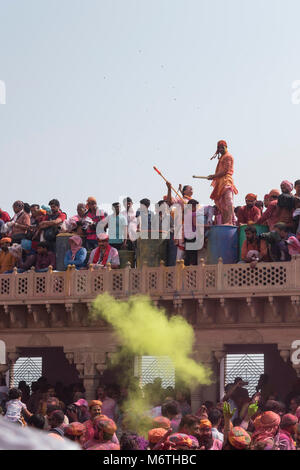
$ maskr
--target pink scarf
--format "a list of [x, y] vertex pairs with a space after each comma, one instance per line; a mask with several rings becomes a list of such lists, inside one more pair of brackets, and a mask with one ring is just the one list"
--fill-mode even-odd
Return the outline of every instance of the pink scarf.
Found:
[[82, 240], [80, 236], [75, 235], [75, 236], [70, 237], [69, 241], [73, 241], [72, 245], [71, 243], [70, 245], [72, 254], [72, 258], [70, 259], [74, 260], [77, 252], [81, 249], [82, 244]]

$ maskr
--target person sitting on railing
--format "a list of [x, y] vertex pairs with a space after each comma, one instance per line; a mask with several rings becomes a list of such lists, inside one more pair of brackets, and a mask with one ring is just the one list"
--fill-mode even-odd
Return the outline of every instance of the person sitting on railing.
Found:
[[275, 224], [279, 221], [278, 216], [278, 210], [277, 208], [278, 198], [280, 194], [280, 190], [274, 189], [270, 191], [269, 196], [267, 202], [267, 209], [259, 219], [256, 224], [264, 225], [268, 225], [270, 231], [272, 231], [274, 227]]
[[82, 238], [77, 235], [75, 235], [70, 238], [69, 239], [70, 248], [66, 253], [64, 259], [64, 265], [66, 269], [69, 265], [75, 265], [76, 269], [80, 269], [80, 268], [84, 267], [85, 262], [87, 255], [87, 251], [86, 249], [82, 247]]
[[295, 211], [294, 209], [293, 214], [294, 230], [296, 234], [299, 230], [300, 232], [300, 197], [294, 196], [295, 204]]
[[260, 200], [259, 200], [257, 202], [256, 200], [255, 206], [259, 209], [260, 213], [260, 218], [263, 212], [264, 204], [264, 202]]
[[269, 259], [268, 252], [268, 248], [266, 242], [258, 237], [256, 228], [252, 225], [248, 225], [245, 229], [246, 240], [243, 242], [241, 252], [241, 261], [247, 263], [252, 263], [254, 268], [254, 262], [263, 261], [268, 261]]
[[24, 210], [24, 203], [21, 201], [16, 201], [13, 205], [13, 209], [15, 214], [11, 221], [6, 223], [5, 228], [5, 233], [11, 238], [14, 243], [19, 243], [25, 236], [30, 226], [30, 218], [28, 214]]
[[44, 272], [48, 271], [49, 266], [53, 266], [52, 267], [54, 271], [56, 267], [56, 256], [54, 252], [49, 251], [49, 247], [47, 242], [39, 242], [37, 248], [37, 254], [35, 268], [36, 268], [36, 272]]
[[38, 204], [32, 204], [30, 207], [31, 214], [29, 232], [26, 237], [31, 239], [33, 243], [32, 245], [35, 250], [36, 248], [41, 236], [41, 230], [39, 230], [39, 224], [44, 221], [46, 220], [46, 216], [47, 214], [46, 210], [41, 208]]
[[289, 253], [287, 239], [294, 236], [294, 234], [290, 232], [290, 228], [285, 224], [282, 221], [274, 225], [274, 231], [267, 233], [260, 234], [260, 238], [265, 240], [269, 247], [269, 254], [273, 262], [274, 261], [283, 261], [283, 262], [291, 260], [291, 256]]
[[[265, 193], [263, 202], [264, 208], [266, 208], [267, 210], [269, 203], [269, 198], [270, 198], [269, 194], [270, 193], [266, 194]], [[263, 209], [262, 211], [262, 215], [264, 213]]]
[[17, 266], [19, 274], [29, 270], [31, 267], [35, 265], [36, 259], [36, 253], [32, 248], [32, 244], [31, 240], [23, 239], [21, 243], [22, 250], [21, 255], [17, 262]]
[[16, 258], [9, 250], [9, 248], [12, 242], [12, 238], [5, 237], [0, 240], [0, 274], [6, 273], [5, 272], [13, 269], [16, 264]]
[[294, 188], [295, 192], [294, 196], [299, 197], [300, 199], [300, 180], [296, 180], [294, 184]]
[[8, 222], [10, 221], [10, 217], [8, 213], [4, 211], [0, 208], [0, 238], [1, 236], [2, 228], [4, 228], [4, 225]]
[[289, 228], [292, 232], [294, 228], [293, 217], [293, 212], [295, 208], [295, 198], [292, 194], [293, 186], [294, 185], [290, 182], [286, 180], [281, 183], [281, 188], [282, 194], [278, 197], [278, 201], [277, 205], [278, 209], [278, 217], [279, 221], [285, 223]]
[[77, 214], [68, 219], [64, 221], [61, 227], [61, 232], [76, 232], [79, 236], [84, 237], [86, 236], [86, 232], [89, 226], [95, 222], [89, 217], [87, 215], [86, 205], [83, 203], [78, 203], [77, 208]]
[[118, 269], [120, 265], [119, 255], [117, 250], [109, 245], [109, 239], [108, 234], [104, 233], [100, 233], [98, 236], [99, 241], [98, 242], [99, 246], [91, 252], [90, 257], [88, 263], [93, 265], [95, 267], [99, 267], [103, 268], [107, 267], [107, 264], [110, 263], [112, 269]]
[[66, 213], [62, 212], [60, 208], [60, 202], [56, 199], [52, 199], [49, 203], [51, 210], [51, 214], [47, 214], [45, 217], [46, 220], [41, 222], [39, 225], [39, 230], [43, 229], [43, 237], [49, 244], [53, 249], [53, 251], [55, 247], [56, 237], [60, 230], [60, 226], [67, 217]]
[[87, 200], [87, 206], [86, 204], [87, 211], [86, 216], [94, 222], [89, 224], [86, 231], [86, 246], [87, 250], [91, 250], [96, 248], [98, 243], [96, 230], [97, 224], [107, 216], [108, 214], [98, 208], [96, 199], [93, 197], [89, 197]]
[[255, 205], [257, 200], [257, 196], [254, 194], [250, 193], [245, 196], [246, 205], [242, 207], [238, 210], [237, 216], [238, 220], [238, 225], [244, 225], [255, 224], [261, 216], [261, 214], [259, 208]]
[[289, 254], [292, 256], [293, 255], [299, 255], [300, 253], [300, 230], [298, 230], [295, 237], [293, 236], [289, 237], [287, 240]]

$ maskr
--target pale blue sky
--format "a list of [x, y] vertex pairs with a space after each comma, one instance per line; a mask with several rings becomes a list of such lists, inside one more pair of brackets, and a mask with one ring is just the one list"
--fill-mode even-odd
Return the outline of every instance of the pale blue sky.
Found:
[[60, 199], [62, 208], [72, 215], [78, 202], [93, 194], [100, 203], [111, 203], [128, 194], [136, 201], [146, 196], [156, 202], [165, 192], [164, 182], [151, 169], [155, 164], [176, 187], [180, 183], [193, 185], [195, 197], [203, 204], [209, 203], [210, 187], [207, 181], [192, 180], [192, 174], [208, 175], [214, 172], [216, 161], [209, 161], [219, 139], [226, 139], [235, 160], [235, 184], [240, 191], [235, 204], [242, 204], [245, 193], [256, 192], [260, 198], [272, 188], [278, 188], [282, 179], [300, 179], [298, 163], [300, 107], [291, 103], [293, 81], [300, 78], [300, 0], [12, 0], [0, 0], [0, 80], [5, 81], [7, 90], [6, 105], [0, 105], [1, 138], [0, 145], [2, 168], [0, 207], [11, 212], [11, 203], [18, 198], [28, 202], [47, 203], [53, 197]]

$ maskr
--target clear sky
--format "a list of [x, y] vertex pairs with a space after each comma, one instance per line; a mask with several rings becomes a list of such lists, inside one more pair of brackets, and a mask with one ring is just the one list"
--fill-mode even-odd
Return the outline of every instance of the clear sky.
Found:
[[155, 164], [176, 187], [180, 183], [193, 185], [195, 197], [203, 204], [209, 203], [210, 182], [192, 179], [192, 174], [207, 175], [215, 171], [216, 160], [210, 161], [218, 139], [226, 139], [235, 161], [234, 181], [239, 191], [234, 204], [242, 204], [246, 193], [255, 191], [261, 199], [271, 188], [278, 188], [282, 179], [300, 179], [298, 161], [300, 126], [300, 105], [292, 104], [292, 83], [300, 78], [300, 0], [12, 0], [0, 0], [0, 79], [6, 83], [6, 105], [0, 105], [1, 207], [11, 213], [12, 202], [17, 199], [32, 203], [47, 203], [52, 198], [58, 198], [64, 210], [73, 216], [77, 204], [93, 194], [101, 204], [117, 201], [120, 196], [131, 196], [135, 202], [145, 196], [156, 202], [166, 193], [164, 183], [152, 169]]

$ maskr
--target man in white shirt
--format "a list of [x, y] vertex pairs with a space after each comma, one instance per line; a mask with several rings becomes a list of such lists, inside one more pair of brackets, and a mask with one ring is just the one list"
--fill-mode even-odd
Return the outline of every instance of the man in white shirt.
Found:
[[120, 203], [113, 203], [112, 205], [113, 213], [103, 219], [100, 223], [101, 231], [105, 231], [108, 227], [109, 242], [110, 246], [115, 248], [118, 250], [126, 248], [127, 236], [127, 228], [128, 224], [127, 217], [120, 213]]

